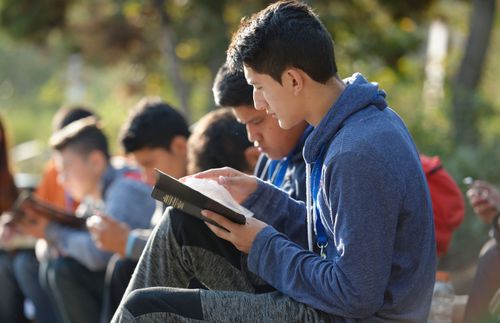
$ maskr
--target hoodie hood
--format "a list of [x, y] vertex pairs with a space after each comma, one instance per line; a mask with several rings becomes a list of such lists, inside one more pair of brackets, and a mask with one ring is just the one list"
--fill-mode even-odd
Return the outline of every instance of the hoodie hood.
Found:
[[356, 73], [344, 80], [346, 87], [321, 121], [308, 137], [305, 144], [303, 153], [306, 163], [312, 163], [319, 157], [322, 147], [326, 147], [331, 140], [341, 128], [345, 120], [359, 111], [369, 107], [374, 106], [381, 110], [387, 108], [386, 97], [386, 93], [380, 89], [377, 83], [369, 83], [361, 73]]

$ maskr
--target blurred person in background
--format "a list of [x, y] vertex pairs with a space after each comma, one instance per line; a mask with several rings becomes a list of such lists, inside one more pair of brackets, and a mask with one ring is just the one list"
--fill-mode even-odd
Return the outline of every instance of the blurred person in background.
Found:
[[[24, 296], [16, 280], [14, 273], [14, 262], [16, 255], [16, 250], [9, 250], [9, 243], [12, 237], [13, 233], [11, 228], [7, 227], [2, 223], [0, 230], [0, 286], [2, 286], [2, 297], [0, 297], [0, 322], [23, 322], [27, 320], [24, 314]], [[11, 209], [18, 195], [18, 191], [15, 185], [14, 180], [9, 165], [8, 147], [5, 126], [0, 118], [0, 223], [4, 220], [3, 214]]]
[[475, 180], [467, 192], [467, 196], [475, 212], [483, 222], [491, 226], [490, 234], [491, 238], [483, 247], [480, 253], [478, 266], [470, 292], [464, 315], [464, 322], [468, 323], [479, 322], [498, 322], [498, 314], [494, 315], [488, 311], [490, 304], [494, 311], [500, 302], [500, 297], [494, 298], [495, 293], [498, 293], [500, 288], [500, 250], [499, 246], [500, 238], [500, 190], [493, 185], [485, 181]]
[[461, 190], [455, 181], [446, 170], [438, 156], [427, 156], [420, 153], [420, 159], [422, 166], [429, 188], [433, 209], [437, 255], [440, 260], [448, 251], [451, 241], [453, 233], [461, 225], [465, 212], [465, 201]]
[[[23, 252], [16, 256], [14, 263], [14, 273], [17, 282], [25, 297], [29, 299], [33, 302], [35, 310], [35, 317], [38, 322], [55, 322], [60, 321], [50, 300], [50, 297], [41, 286], [39, 278], [39, 262], [33, 252]], [[54, 160], [51, 158], [46, 165], [40, 182], [35, 190], [35, 196], [41, 200], [55, 206], [70, 212], [74, 212], [78, 204], [63, 188], [57, 181], [58, 174], [55, 165]], [[58, 110], [53, 119], [52, 131], [56, 132], [72, 122], [93, 115], [93, 112], [84, 107], [75, 106], [67, 108], [64, 107]], [[37, 251], [40, 256], [46, 251], [46, 241], [40, 238], [37, 242]], [[16, 228], [22, 232], [29, 224], [22, 222]]]
[[234, 168], [248, 174], [253, 174], [259, 155], [259, 150], [248, 140], [246, 130], [244, 125], [240, 124], [230, 109], [222, 108], [208, 113], [197, 122], [194, 127], [193, 132], [188, 141], [188, 162], [187, 173], [192, 174], [213, 168], [218, 168], [226, 166]]
[[[98, 211], [126, 222], [132, 227], [146, 227], [154, 210], [154, 204], [149, 195], [151, 189], [140, 180], [138, 172], [127, 167], [117, 168], [111, 166], [107, 140], [95, 116], [90, 116], [72, 122], [53, 134], [50, 145], [55, 149], [54, 156], [59, 182], [74, 199], [79, 200], [80, 204], [76, 212], [80, 216], [86, 217]], [[40, 277], [42, 284], [51, 296], [62, 322], [95, 322], [99, 320], [104, 282], [104, 271], [111, 254], [98, 249], [91, 238], [89, 232], [64, 226], [42, 217], [29, 218], [29, 224], [23, 229], [35, 237], [47, 240], [49, 247], [49, 252], [41, 262]]]
[[18, 195], [18, 192], [14, 182], [14, 179], [10, 170], [9, 163], [7, 138], [6, 131], [4, 127], [2, 119], [0, 117], [0, 214], [11, 209], [12, 206]]
[[[121, 144], [126, 154], [134, 160], [140, 169], [143, 180], [152, 187], [156, 178], [155, 167], [176, 178], [186, 175], [187, 159], [187, 141], [190, 134], [186, 120], [179, 112], [167, 103], [156, 97], [145, 97], [138, 102], [131, 112], [121, 131]], [[158, 222], [163, 212], [163, 205], [158, 202], [149, 227], [144, 229], [133, 229], [124, 222], [110, 217], [96, 215], [92, 218], [98, 221], [89, 221], [89, 229], [96, 244], [101, 250], [114, 253], [106, 269], [105, 288], [101, 321], [108, 323], [120, 301], [154, 225]]]

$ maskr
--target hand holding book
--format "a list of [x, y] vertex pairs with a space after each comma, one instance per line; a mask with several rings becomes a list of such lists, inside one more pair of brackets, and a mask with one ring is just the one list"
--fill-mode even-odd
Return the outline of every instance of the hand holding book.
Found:
[[208, 222], [207, 225], [211, 231], [219, 237], [230, 242], [241, 252], [248, 254], [258, 233], [263, 229], [269, 225], [253, 217], [247, 219], [246, 225], [239, 225], [216, 213], [205, 209], [202, 214], [209, 219], [221, 225], [215, 226]]
[[214, 180], [224, 187], [231, 195], [236, 202], [242, 204], [257, 188], [257, 180], [255, 176], [251, 176], [244, 173], [228, 167], [212, 169], [192, 175], [192, 177], [200, 179], [210, 179]]
[[[157, 169], [157, 182], [152, 193], [152, 197], [200, 219], [206, 222], [208, 227], [219, 237], [230, 242], [239, 250], [248, 254], [257, 235], [267, 224], [251, 216], [247, 217], [225, 205], [207, 196], [206, 192], [199, 192], [192, 188], [164, 173]], [[257, 184], [255, 177], [249, 176], [229, 168], [223, 168], [208, 171], [194, 175], [192, 178], [197, 179], [209, 179], [216, 180], [220, 184], [225, 183], [224, 187], [228, 189], [236, 203], [240, 203], [256, 190]], [[183, 178], [182, 181], [189, 182], [189, 178]]]
[[[217, 226], [221, 226], [216, 222], [209, 219], [202, 215], [202, 210], [210, 210], [222, 215], [231, 221], [240, 224], [246, 224], [246, 217], [251, 216], [251, 211], [250, 213], [235, 202], [229, 194], [224, 196], [223, 187], [214, 182], [210, 183], [206, 182], [205, 188], [198, 185], [201, 180], [195, 177], [190, 180], [189, 178], [184, 178], [184, 182], [191, 182], [191, 185], [199, 186], [195, 189], [158, 170], [157, 171], [157, 181], [152, 193], [152, 197], [186, 213]], [[219, 194], [214, 194], [215, 191], [219, 191]]]

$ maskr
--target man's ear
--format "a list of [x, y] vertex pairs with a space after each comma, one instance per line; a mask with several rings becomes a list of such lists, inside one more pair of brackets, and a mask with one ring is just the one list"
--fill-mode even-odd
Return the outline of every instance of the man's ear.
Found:
[[187, 138], [183, 136], [179, 135], [176, 135], [172, 140], [170, 146], [170, 152], [175, 155], [177, 156], [181, 156], [186, 157], [187, 153]]
[[253, 172], [260, 156], [260, 153], [257, 147], [251, 146], [249, 146], [249, 147], [245, 149], [244, 153], [246, 161], [249, 167], [248, 173], [253, 175]]
[[285, 69], [284, 75], [282, 79], [283, 83], [283, 85], [291, 89], [293, 94], [293, 95], [297, 95], [300, 93], [304, 86], [304, 81], [305, 81], [303, 73], [301, 70], [294, 68], [290, 68], [286, 70]]

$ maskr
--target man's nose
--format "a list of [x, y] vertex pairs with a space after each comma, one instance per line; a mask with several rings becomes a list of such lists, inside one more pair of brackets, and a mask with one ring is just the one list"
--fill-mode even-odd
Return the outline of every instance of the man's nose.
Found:
[[259, 92], [254, 90], [253, 95], [254, 102], [254, 106], [256, 110], [266, 110], [268, 106], [266, 101], [263, 96], [262, 93]]

